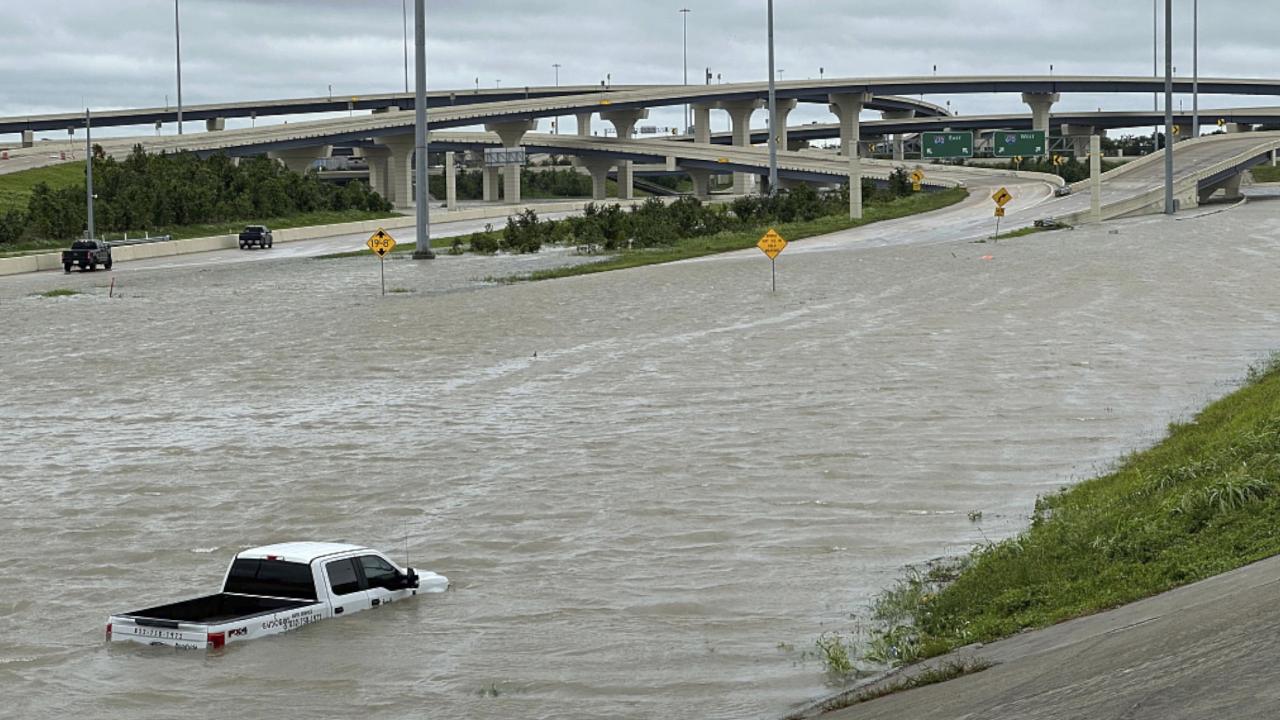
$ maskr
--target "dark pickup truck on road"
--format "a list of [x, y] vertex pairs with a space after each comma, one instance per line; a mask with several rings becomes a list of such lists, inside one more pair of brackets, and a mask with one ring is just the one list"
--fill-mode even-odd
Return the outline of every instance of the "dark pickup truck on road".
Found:
[[244, 249], [255, 247], [268, 248], [272, 247], [273, 243], [272, 233], [267, 227], [259, 225], [252, 225], [246, 227], [239, 235], [239, 248]]
[[97, 265], [101, 264], [106, 270], [110, 270], [112, 266], [112, 258], [110, 244], [104, 241], [94, 240], [80, 240], [74, 242], [71, 249], [63, 251], [61, 255], [62, 264], [65, 272], [71, 272], [72, 266], [77, 266], [83, 271], [93, 271], [97, 269]]

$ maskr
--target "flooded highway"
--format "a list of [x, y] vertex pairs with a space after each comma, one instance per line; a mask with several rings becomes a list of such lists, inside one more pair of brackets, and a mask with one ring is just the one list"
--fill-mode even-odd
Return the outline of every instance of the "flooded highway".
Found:
[[[1280, 203], [1271, 199], [1200, 219], [1143, 219], [992, 244], [932, 242], [920, 223], [857, 230], [794, 245], [778, 259], [778, 293], [769, 292], [769, 262], [755, 250], [673, 265], [535, 284], [499, 285], [483, 279], [581, 259], [555, 253], [519, 258], [442, 257], [432, 262], [388, 261], [386, 299], [378, 297], [378, 264], [372, 257], [331, 260], [296, 258], [121, 272], [108, 299], [109, 274], [44, 274], [0, 279], [0, 531], [8, 547], [0, 572], [0, 683], [13, 718], [359, 715], [370, 718], [774, 718], [830, 690], [811, 648], [824, 630], [850, 631], [872, 597], [912, 564], [1021, 530], [1037, 496], [1096, 473], [1239, 382], [1247, 366], [1278, 348]], [[411, 565], [449, 575], [453, 590], [209, 654], [104, 645], [107, 615], [213, 591], [236, 550], [283, 540], [346, 540], [405, 556]], [[53, 288], [82, 290], [81, 296], [40, 297]]]

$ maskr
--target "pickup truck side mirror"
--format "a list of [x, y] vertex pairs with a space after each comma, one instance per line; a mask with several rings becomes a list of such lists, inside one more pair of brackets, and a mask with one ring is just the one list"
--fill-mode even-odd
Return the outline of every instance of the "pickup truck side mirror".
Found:
[[403, 589], [415, 589], [419, 587], [420, 583], [419, 576], [413, 568], [407, 568], [406, 571], [398, 576], [398, 585]]

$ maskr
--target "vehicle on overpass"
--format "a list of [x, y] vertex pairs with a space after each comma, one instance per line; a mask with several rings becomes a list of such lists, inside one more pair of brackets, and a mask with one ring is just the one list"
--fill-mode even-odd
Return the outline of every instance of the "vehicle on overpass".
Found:
[[240, 249], [248, 249], [256, 247], [261, 248], [269, 248], [273, 246], [273, 238], [272, 233], [266, 226], [260, 225], [251, 225], [246, 227], [239, 235], [238, 240]]
[[70, 273], [73, 266], [77, 266], [83, 271], [94, 271], [100, 263], [105, 270], [110, 270], [112, 266], [111, 246], [108, 242], [99, 240], [78, 240], [73, 243], [70, 249], [62, 251], [61, 260], [65, 272]]
[[233, 557], [220, 593], [110, 616], [106, 628], [106, 639], [185, 649], [219, 649], [227, 644], [282, 633], [322, 620], [380, 607], [424, 592], [439, 593], [448, 590], [448, 578], [432, 572], [417, 573], [411, 568], [401, 568], [384, 554], [368, 548], [348, 544], [313, 542], [290, 542], [248, 549]]

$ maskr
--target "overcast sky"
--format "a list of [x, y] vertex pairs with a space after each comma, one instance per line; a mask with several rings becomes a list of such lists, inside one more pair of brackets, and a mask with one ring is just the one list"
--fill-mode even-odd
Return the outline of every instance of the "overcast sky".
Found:
[[[1150, 74], [1152, 70], [1152, 0], [915, 0], [776, 0], [777, 63], [782, 79], [817, 77], [821, 66], [828, 77], [928, 75], [937, 63], [939, 74], [1047, 74], [1052, 63], [1056, 74]], [[765, 80], [767, 72], [764, 0], [427, 0], [429, 88], [436, 89], [506, 86], [552, 85], [559, 62], [561, 84], [597, 84], [609, 73], [614, 84], [682, 82], [681, 7], [688, 7], [689, 82], [700, 83], [706, 66], [728, 81]], [[185, 103], [326, 95], [356, 95], [404, 89], [401, 0], [181, 0], [184, 94]], [[175, 102], [173, 0], [2, 0], [0, 58], [0, 115], [158, 105]], [[1280, 4], [1265, 0], [1219, 0], [1201, 3], [1201, 76], [1280, 76]], [[1021, 111], [1017, 96], [973, 95], [928, 98], [964, 113]], [[1175, 63], [1181, 76], [1191, 74], [1191, 0], [1175, 0]], [[1061, 108], [1143, 109], [1150, 106], [1150, 96], [1065, 97]], [[1204, 107], [1280, 103], [1270, 98], [1204, 98]], [[812, 106], [792, 116], [794, 122], [831, 119], [821, 107]], [[676, 125], [681, 110], [654, 112], [651, 123]]]

